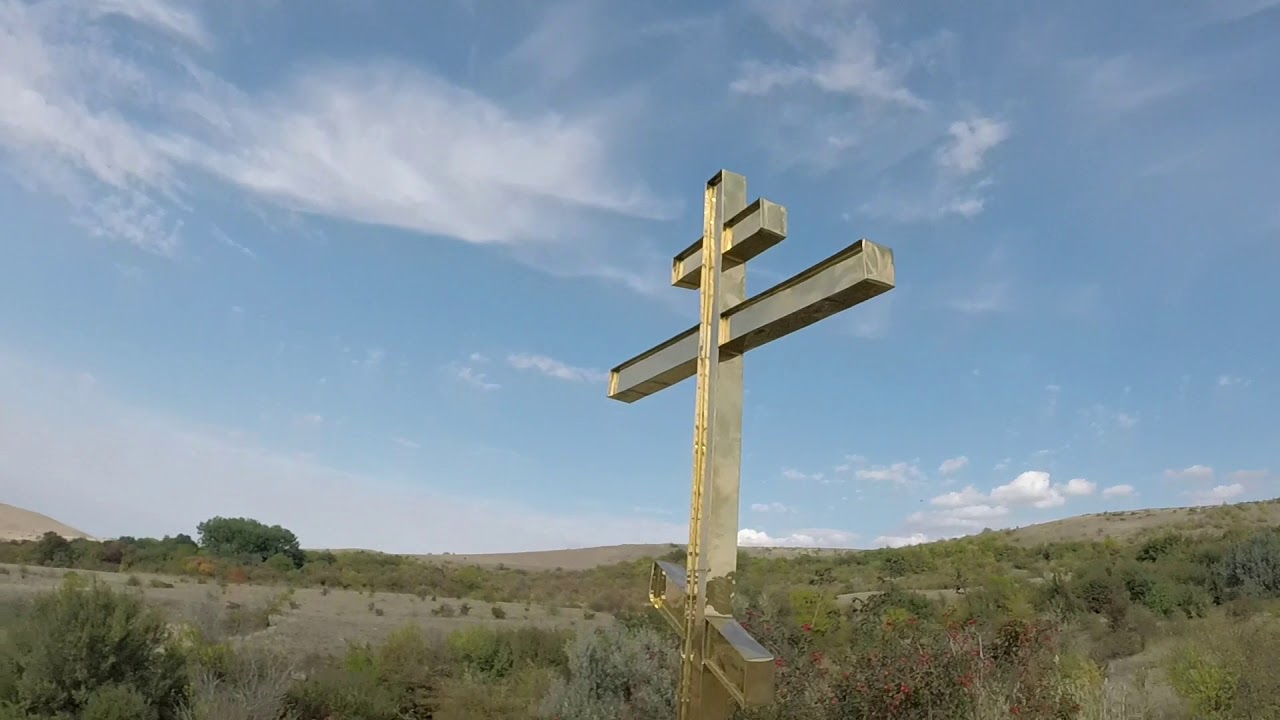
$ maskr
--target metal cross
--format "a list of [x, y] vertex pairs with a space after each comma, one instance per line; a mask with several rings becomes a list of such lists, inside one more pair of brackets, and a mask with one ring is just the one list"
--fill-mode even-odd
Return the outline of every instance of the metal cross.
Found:
[[649, 599], [682, 637], [682, 664], [678, 692], [679, 720], [727, 720], [736, 706], [751, 707], [773, 702], [775, 659], [732, 616], [737, 557], [744, 353], [893, 289], [895, 276], [892, 250], [864, 239], [748, 300], [745, 288], [745, 263], [786, 237], [786, 208], [761, 198], [747, 205], [745, 176], [722, 170], [706, 184], [702, 238], [674, 257], [672, 280], [674, 286], [700, 290], [700, 324], [619, 365], [610, 372], [609, 398], [631, 403], [697, 374], [692, 494], [686, 567], [660, 561], [654, 564]]

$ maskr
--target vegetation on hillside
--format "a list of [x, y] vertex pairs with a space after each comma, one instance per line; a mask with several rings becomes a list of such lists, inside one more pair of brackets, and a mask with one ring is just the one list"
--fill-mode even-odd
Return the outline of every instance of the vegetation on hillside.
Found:
[[[739, 616], [777, 657], [778, 703], [740, 714], [743, 720], [878, 718], [1280, 718], [1280, 685], [1269, 668], [1280, 659], [1280, 530], [1244, 521], [1213, 527], [1222, 518], [1247, 518], [1255, 511], [1247, 507], [1205, 512], [1214, 522], [1191, 531], [1155, 531], [1132, 540], [1094, 539], [1027, 545], [998, 533], [903, 549], [779, 558], [741, 556]], [[292, 553], [292, 533], [248, 520], [215, 521], [201, 525], [200, 542], [187, 538], [66, 541], [49, 535], [36, 542], [0, 544], [0, 561], [131, 572], [160, 571], [233, 582], [279, 582], [515, 600], [559, 597], [585, 605], [615, 603], [619, 619], [604, 630], [574, 633], [502, 622], [434, 635], [410, 625], [377, 645], [353, 644], [338, 658], [276, 657], [225, 633], [230, 624], [172, 631], [138, 600], [142, 585], [118, 593], [76, 580], [27, 606], [4, 609], [0, 659], [0, 717], [42, 717], [309, 720], [333, 717], [390, 718], [670, 718], [677, 644], [651, 613], [622, 612], [643, 595], [647, 566], [637, 562], [585, 572], [540, 573], [435, 564], [373, 553]]]

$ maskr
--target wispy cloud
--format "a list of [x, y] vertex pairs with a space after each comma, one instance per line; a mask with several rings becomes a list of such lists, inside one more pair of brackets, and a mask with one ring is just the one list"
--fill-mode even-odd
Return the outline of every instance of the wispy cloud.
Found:
[[1007, 284], [1002, 282], [992, 282], [979, 285], [967, 294], [950, 300], [949, 305], [956, 310], [968, 314], [974, 315], [1000, 312], [1009, 309], [1010, 295]]
[[600, 370], [574, 366], [544, 355], [521, 353], [508, 355], [507, 364], [516, 369], [534, 371], [551, 378], [572, 382], [585, 382], [594, 383], [603, 382], [608, 379], [608, 373]]
[[826, 93], [851, 96], [867, 102], [895, 105], [918, 110], [926, 108], [927, 103], [906, 87], [903, 79], [907, 66], [904, 62], [889, 61], [882, 57], [881, 45], [876, 28], [867, 18], [841, 12], [839, 7], [829, 4], [798, 2], [794, 3], [757, 3], [754, 7], [761, 13], [771, 29], [806, 50], [810, 58], [799, 63], [748, 61], [730, 87], [735, 93], [763, 95], [787, 88], [808, 86]]
[[1123, 497], [1134, 497], [1138, 494], [1134, 486], [1127, 484], [1118, 484], [1103, 489], [1101, 493], [1102, 497], [1108, 498]]
[[899, 485], [905, 485], [921, 481], [925, 478], [917, 463], [902, 461], [883, 466], [876, 466], [857, 469], [854, 474], [857, 479], [876, 482], [887, 482]]
[[[612, 107], [559, 114], [527, 105], [515, 109], [425, 71], [387, 60], [312, 64], [248, 92], [225, 81], [188, 51], [214, 44], [199, 16], [199, 6], [161, 0], [23, 3], [4, 0], [0, 7], [0, 95], [0, 150], [14, 158], [13, 171], [28, 186], [62, 196], [94, 232], [162, 255], [173, 255], [181, 241], [182, 215], [189, 211], [185, 176], [202, 173], [285, 209], [478, 243], [551, 245], [568, 258], [598, 234], [590, 230], [598, 213], [637, 218], [669, 218], [672, 208], [642, 186], [620, 177], [615, 160], [621, 124]], [[169, 62], [140, 65], [131, 49], [143, 45]], [[106, 15], [127, 17], [129, 24], [97, 22]], [[130, 25], [158, 31], [145, 38], [129, 31]]]
[[769, 503], [753, 503], [750, 507], [753, 512], [766, 513], [785, 513], [790, 511], [790, 508], [784, 504], [777, 502]]
[[490, 380], [486, 374], [469, 365], [453, 365], [451, 367], [454, 377], [463, 384], [481, 391], [489, 392], [499, 390], [502, 386], [498, 383]]
[[807, 481], [820, 482], [824, 481], [826, 477], [824, 473], [820, 472], [814, 473], [806, 473], [794, 468], [784, 468], [781, 474], [784, 479], [789, 481], [796, 482]]

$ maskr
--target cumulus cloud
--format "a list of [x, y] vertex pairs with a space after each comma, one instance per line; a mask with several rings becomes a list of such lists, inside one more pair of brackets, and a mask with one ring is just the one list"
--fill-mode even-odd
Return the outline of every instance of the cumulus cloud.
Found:
[[1101, 495], [1106, 498], [1121, 497], [1133, 497], [1138, 494], [1134, 486], [1127, 484], [1117, 484], [1119, 485], [1110, 486], [1102, 490]]
[[738, 543], [742, 546], [769, 547], [804, 547], [827, 548], [852, 548], [858, 537], [856, 534], [834, 529], [803, 529], [781, 536], [772, 536], [766, 532], [749, 528], [742, 528], [738, 534]]
[[1215, 474], [1212, 467], [1199, 464], [1195, 464], [1182, 469], [1165, 469], [1164, 474], [1165, 478], [1173, 480], [1183, 480], [1206, 481], [1212, 480]]
[[76, 372], [47, 369], [30, 362], [0, 354], [0, 449], [0, 478], [5, 478], [5, 502], [43, 512], [98, 537], [191, 533], [197, 523], [214, 515], [249, 516], [290, 527], [308, 547], [363, 547], [392, 552], [495, 552], [589, 546], [616, 543], [670, 542], [687, 536], [687, 526], [629, 515], [545, 513], [509, 501], [468, 497], [443, 488], [458, 486], [453, 478], [428, 479], [416, 484], [336, 467], [299, 453], [267, 447], [241, 432], [204, 425], [141, 408], [112, 396], [101, 377], [93, 387], [75, 382]]
[[1009, 483], [995, 488], [990, 493], [991, 499], [1002, 504], [1014, 506], [1028, 506], [1044, 509], [1063, 505], [1066, 501], [1061, 488], [1052, 485], [1049, 473], [1041, 471], [1027, 471], [1022, 473]]
[[955, 122], [948, 128], [949, 142], [938, 154], [938, 165], [946, 171], [960, 175], [967, 175], [981, 170], [985, 162], [986, 155], [1009, 137], [1010, 129], [1008, 124], [988, 117], [977, 117]]
[[967, 456], [960, 456], [945, 460], [939, 465], [938, 472], [945, 476], [952, 475], [966, 468], [969, 464], [969, 460]]
[[1187, 494], [1196, 505], [1205, 505], [1222, 504], [1239, 498], [1246, 490], [1240, 482], [1226, 485], [1218, 485], [1207, 491], [1193, 491]]
[[984, 529], [994, 520], [1005, 517], [1010, 514], [1010, 509], [1002, 505], [972, 504], [936, 511], [922, 511], [911, 514], [907, 519], [908, 525], [934, 530], [959, 530], [969, 531]]
[[1069, 496], [1086, 496], [1091, 495], [1096, 491], [1097, 487], [1096, 483], [1090, 481], [1082, 478], [1075, 478], [1068, 481], [1061, 489], [1062, 493]]
[[935, 497], [931, 499], [931, 503], [938, 506], [955, 508], [975, 504], [982, 502], [986, 499], [986, 495], [978, 490], [974, 486], [970, 485], [961, 490], [949, 492]]

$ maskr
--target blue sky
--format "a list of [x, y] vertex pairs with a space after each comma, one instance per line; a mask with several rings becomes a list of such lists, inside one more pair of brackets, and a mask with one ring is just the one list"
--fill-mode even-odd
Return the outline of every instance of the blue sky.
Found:
[[868, 547], [900, 544], [1090, 512], [1274, 497], [1280, 468], [1280, 353], [1270, 308], [1280, 307], [1280, 95], [1274, 91], [1280, 4], [1259, 0], [964, 6], [941, 2], [513, 3], [189, 2], [154, 0], [0, 1], [0, 482], [0, 500], [38, 510], [97, 535], [176, 533], [213, 514], [249, 515], [294, 528], [308, 546], [475, 552], [685, 539], [693, 413], [692, 381], [628, 406], [605, 398], [605, 370], [694, 323], [697, 293], [669, 287], [670, 258], [699, 235], [702, 183], [722, 167], [747, 175], [750, 191], [789, 208], [789, 238], [750, 264], [749, 292], [759, 291], [864, 236], [894, 249], [899, 285], [893, 292], [748, 355], [741, 541], [745, 543]]

